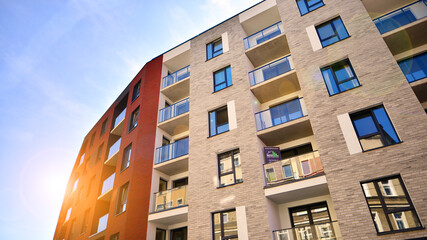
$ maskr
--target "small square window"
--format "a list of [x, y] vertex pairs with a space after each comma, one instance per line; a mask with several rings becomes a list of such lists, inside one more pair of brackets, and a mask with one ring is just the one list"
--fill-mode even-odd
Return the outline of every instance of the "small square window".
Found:
[[308, 13], [309, 12], [314, 11], [314, 10], [323, 6], [324, 6], [324, 4], [322, 0], [297, 0], [297, 4], [300, 11], [301, 15], [304, 15]]
[[340, 17], [331, 20], [320, 25], [316, 26], [316, 29], [322, 45], [322, 47], [325, 47], [349, 37], [349, 35]]
[[106, 132], [108, 121], [108, 117], [107, 117], [102, 124], [100, 136], [101, 136]]
[[140, 90], [141, 80], [134, 86], [132, 96], [132, 102], [139, 96], [140, 92]]
[[406, 189], [400, 175], [388, 177], [369, 181], [360, 182], [376, 229], [379, 234], [392, 233], [403, 231], [413, 230], [422, 228], [420, 221]]
[[242, 170], [240, 160], [240, 153], [239, 149], [227, 152], [218, 155], [219, 173], [219, 185], [220, 187], [242, 182]]
[[210, 131], [209, 136], [214, 136], [221, 133], [225, 132], [229, 130], [228, 115], [227, 108], [226, 106], [210, 112], [209, 113], [209, 125]]
[[212, 214], [212, 222], [214, 239], [238, 239], [237, 219], [236, 214], [236, 210], [234, 209], [232, 210], [217, 212]]
[[181, 198], [179, 199], [177, 199], [177, 206], [182, 206], [183, 204], [183, 199]]
[[121, 167], [121, 171], [122, 171], [127, 168], [128, 168], [130, 163], [131, 153], [132, 144], [131, 144], [127, 146], [124, 150], [122, 162]]
[[217, 56], [223, 53], [222, 39], [220, 38], [206, 45], [207, 56], [207, 60], [208, 60]]
[[406, 59], [398, 63], [408, 82], [410, 83], [427, 77], [427, 53], [423, 53], [423, 54]]
[[130, 119], [129, 130], [127, 131], [130, 131], [134, 129], [136, 127], [137, 127], [139, 112], [139, 106], [137, 109], [132, 112]]
[[126, 209], [127, 201], [128, 191], [129, 183], [127, 183], [120, 188], [118, 193], [119, 193], [117, 197], [118, 197], [117, 201], [116, 214], [118, 214], [124, 212]]
[[223, 89], [228, 87], [232, 85], [231, 67], [229, 66], [227, 67], [222, 69], [215, 72], [214, 73], [214, 92], [216, 92]]
[[356, 113], [350, 115], [354, 127], [360, 143], [364, 151], [381, 147], [395, 144], [400, 142], [400, 141], [388, 116], [383, 106], [382, 105], [374, 108], [369, 109]]
[[350, 89], [358, 87], [360, 85], [352, 67], [349, 60], [347, 59], [321, 69], [322, 74], [330, 96], [334, 95], [338, 93], [346, 91]]

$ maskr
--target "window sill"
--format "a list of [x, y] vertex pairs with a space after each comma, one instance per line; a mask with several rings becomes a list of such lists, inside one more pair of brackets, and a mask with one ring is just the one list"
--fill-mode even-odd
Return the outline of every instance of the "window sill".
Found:
[[129, 134], [136, 128], [137, 128], [138, 125], [136, 125], [136, 126], [129, 130], [128, 130], [127, 134]]
[[234, 85], [232, 84], [228, 86], [219, 90], [215, 91], [212, 92], [212, 94], [219, 92], [232, 86]]
[[[380, 236], [384, 235], [400, 233], [405, 232], [420, 230], [424, 230], [426, 228], [424, 227], [416, 227], [414, 228], [410, 228], [399, 230], [390, 231], [386, 232], [377, 232], [377, 235]], [[417, 239], [419, 238], [414, 238]]]
[[122, 170], [121, 169], [120, 174], [124, 172], [125, 170], [129, 168], [130, 164], [129, 162], [129, 166], [128, 166]]
[[208, 59], [207, 58], [205, 62], [207, 62], [212, 59], [214, 59], [224, 54], [225, 53], [222, 53], [214, 57]]
[[362, 152], [365, 153], [363, 152], [368, 152], [380, 149], [387, 147], [393, 146], [396, 145], [403, 143], [403, 141], [402, 141], [389, 145], [383, 146], [371, 149], [365, 150], [364, 150], [362, 146]]
[[139, 97], [139, 94], [136, 98], [131, 101], [131, 104], [136, 101]]
[[343, 41], [351, 37], [351, 35], [348, 36], [348, 37], [341, 39], [338, 41], [325, 46], [324, 47], [322, 43], [322, 49], [324, 49], [335, 44]]
[[241, 182], [231, 184], [224, 186], [218, 186], [217, 189], [220, 189], [225, 188], [231, 186], [237, 185], [243, 183], [243, 179]]
[[126, 212], [126, 210], [123, 211], [119, 213], [116, 213], [114, 216], [116, 217]]
[[230, 131], [231, 130], [226, 130], [228, 131], [225, 131], [221, 133], [214, 135], [206, 137], [208, 138], [208, 139], [216, 136], [221, 135]]
[[328, 90], [329, 96], [330, 97], [335, 96], [345, 92], [350, 91], [354, 89], [356, 89], [362, 86], [359, 82], [359, 86], [357, 86], [353, 88], [342, 91], [331, 95]]

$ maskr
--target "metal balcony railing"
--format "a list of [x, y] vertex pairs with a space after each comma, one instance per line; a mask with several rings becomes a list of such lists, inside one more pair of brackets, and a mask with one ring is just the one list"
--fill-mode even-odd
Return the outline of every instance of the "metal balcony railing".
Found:
[[317, 223], [312, 225], [298, 226], [291, 228], [273, 231], [274, 236], [274, 240], [341, 240], [342, 238], [339, 233], [339, 227], [337, 221], [326, 221], [328, 222]]
[[251, 48], [279, 35], [284, 32], [283, 27], [281, 22], [278, 22], [264, 29], [245, 38], [244, 37], [244, 42], [245, 50]]
[[324, 172], [318, 151], [313, 152], [304, 154], [293, 157], [270, 163], [264, 164], [264, 172], [266, 180], [267, 185], [276, 183], [292, 181], [305, 178], [319, 174]]
[[185, 113], [189, 111], [189, 98], [187, 98], [167, 107], [160, 110], [160, 114], [159, 123], [163, 122], [167, 120], [175, 117]]
[[97, 233], [104, 231], [107, 227], [108, 218], [108, 214], [105, 215], [100, 218], [99, 219]]
[[416, 21], [423, 18], [427, 16], [427, 0], [421, 0], [416, 2], [415, 2], [392, 12], [391, 12], [373, 20], [376, 26], [381, 34], [391, 31], [400, 27]]
[[167, 87], [190, 76], [190, 65], [187, 66], [163, 78], [162, 85], [162, 89]]
[[108, 159], [112, 157], [114, 154], [118, 152], [120, 148], [121, 138], [120, 138], [110, 147], [109, 152]]
[[115, 120], [113, 130], [125, 117], [126, 111], [126, 107], [116, 118]]
[[263, 111], [255, 114], [256, 126], [258, 131], [265, 129], [297, 119], [306, 116], [301, 105], [304, 104], [303, 98], [299, 98], [282, 104]]
[[249, 73], [250, 85], [253, 86], [260, 83], [275, 77], [281, 75], [294, 69], [294, 67], [291, 55], [287, 55], [289, 56], [284, 57], [269, 64], [256, 69], [250, 72]]
[[188, 146], [189, 140], [187, 137], [186, 139], [180, 140], [168, 145], [163, 146], [156, 149], [156, 159], [155, 164], [157, 164], [168, 161], [169, 160], [183, 156], [188, 154]]
[[187, 205], [187, 186], [185, 185], [186, 186], [182, 186], [175, 188], [156, 193], [155, 194], [155, 212], [161, 211], [165, 210], [179, 207]]
[[114, 181], [115, 177], [115, 173], [114, 172], [111, 176], [106, 179], [103, 183], [102, 192], [101, 190], [101, 195], [108, 191], [109, 190], [113, 188]]

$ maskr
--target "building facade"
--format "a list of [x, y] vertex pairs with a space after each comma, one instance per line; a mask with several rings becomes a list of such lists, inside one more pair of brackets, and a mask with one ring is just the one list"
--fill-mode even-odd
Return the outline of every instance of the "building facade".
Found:
[[272, 239], [276, 240], [313, 239], [426, 239], [427, 197], [427, 114], [427, 2], [410, 0], [265, 0], [189, 40], [148, 62], [85, 138], [69, 182], [54, 239], [145, 239], [149, 240], [218, 239]]

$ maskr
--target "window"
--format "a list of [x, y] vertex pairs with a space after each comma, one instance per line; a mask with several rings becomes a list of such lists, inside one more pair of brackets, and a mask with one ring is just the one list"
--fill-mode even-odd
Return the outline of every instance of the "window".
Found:
[[72, 192], [74, 192], [77, 188], [79, 180], [78, 178], [74, 183], [73, 189]]
[[237, 222], [236, 217], [236, 213], [235, 209], [231, 210], [221, 212], [213, 213], [212, 215], [214, 240], [237, 240], [238, 238]]
[[96, 161], [97, 163], [100, 159], [101, 161], [102, 156], [102, 152], [104, 144], [103, 142], [98, 148], [96, 156]]
[[66, 216], [65, 221], [69, 220], [69, 219], [71, 215], [72, 208], [70, 207], [67, 211], [67, 212]]
[[210, 131], [209, 136], [214, 136], [221, 133], [225, 132], [229, 130], [228, 117], [227, 107], [225, 106], [213, 111], [209, 112], [209, 123]]
[[325, 47], [330, 45], [334, 43], [349, 37], [349, 35], [340, 17], [331, 20], [327, 22], [320, 25], [316, 26], [316, 29], [322, 45], [322, 47]]
[[379, 234], [388, 233], [392, 233], [402, 231], [413, 230], [422, 228], [420, 221], [405, 187], [400, 175], [367, 181], [361, 182], [362, 188], [376, 229]]
[[87, 198], [91, 192], [93, 184], [94, 184], [95, 180], [95, 176], [93, 176], [90, 180], [87, 193], [86, 196]]
[[106, 132], [108, 121], [108, 117], [107, 117], [102, 124], [100, 135], [101, 136]]
[[223, 89], [228, 87], [232, 85], [231, 67], [229, 66], [215, 72], [214, 73], [214, 92], [216, 92]]
[[304, 15], [308, 13], [309, 12], [314, 11], [314, 10], [323, 6], [324, 6], [324, 4], [322, 0], [297, 0], [297, 4], [300, 11], [301, 15]]
[[92, 135], [90, 142], [90, 146], [88, 147], [92, 147], [94, 143], [96, 133], [95, 131]]
[[139, 96], [140, 92], [141, 79], [133, 88], [132, 98], [132, 102]]
[[313, 149], [311, 143], [291, 148], [282, 150], [280, 151], [281, 153], [281, 158], [284, 159], [290, 158], [304, 154], [313, 152]]
[[242, 182], [242, 171], [240, 161], [240, 153], [238, 148], [237, 150], [235, 150], [224, 153], [218, 155], [219, 173], [219, 186], [221, 187], [238, 183]]
[[139, 106], [137, 109], [133, 111], [130, 118], [129, 131], [133, 130], [137, 125], [138, 121], [139, 110]]
[[208, 60], [217, 56], [223, 53], [222, 39], [220, 38], [206, 45], [207, 56], [207, 60]]
[[269, 182], [273, 182], [277, 180], [276, 178], [276, 174], [275, 173], [274, 168], [268, 168], [266, 169], [266, 173], [268, 181]]
[[117, 203], [116, 214], [118, 214], [124, 212], [126, 209], [127, 200], [128, 192], [129, 183], [124, 184], [119, 190], [118, 199]]
[[119, 240], [119, 233], [117, 233], [115, 234], [110, 236], [110, 240]]
[[155, 240], [166, 240], [166, 230], [162, 229], [156, 228], [156, 236]]
[[90, 210], [88, 209], [87, 209], [84, 214], [84, 218], [83, 219], [81, 231], [80, 233], [83, 233], [87, 231], [88, 227], [88, 223]]
[[122, 171], [127, 168], [128, 168], [130, 163], [131, 153], [132, 144], [131, 144], [127, 146], [124, 150], [122, 162], [121, 167], [121, 171]]
[[382, 105], [377, 107], [353, 114], [349, 115], [352, 121], [354, 126], [360, 143], [364, 151], [381, 147], [395, 144], [400, 142], [398, 137], [383, 106]]
[[407, 79], [409, 83], [425, 78], [426, 78], [427, 74], [427, 53], [426, 53], [401, 61], [398, 63], [402, 71]]
[[330, 96], [343, 92], [356, 87], [360, 86], [360, 85], [352, 67], [348, 59], [344, 60], [321, 69], [322, 74]]
[[336, 239], [333, 226], [328, 209], [327, 202], [321, 202], [308, 205], [290, 208], [289, 210], [291, 218], [292, 227], [296, 229], [296, 234], [299, 235], [298, 239]]
[[170, 234], [171, 236], [171, 240], [186, 240], [187, 238], [187, 227], [183, 227], [183, 228], [176, 229], [172, 229]]

